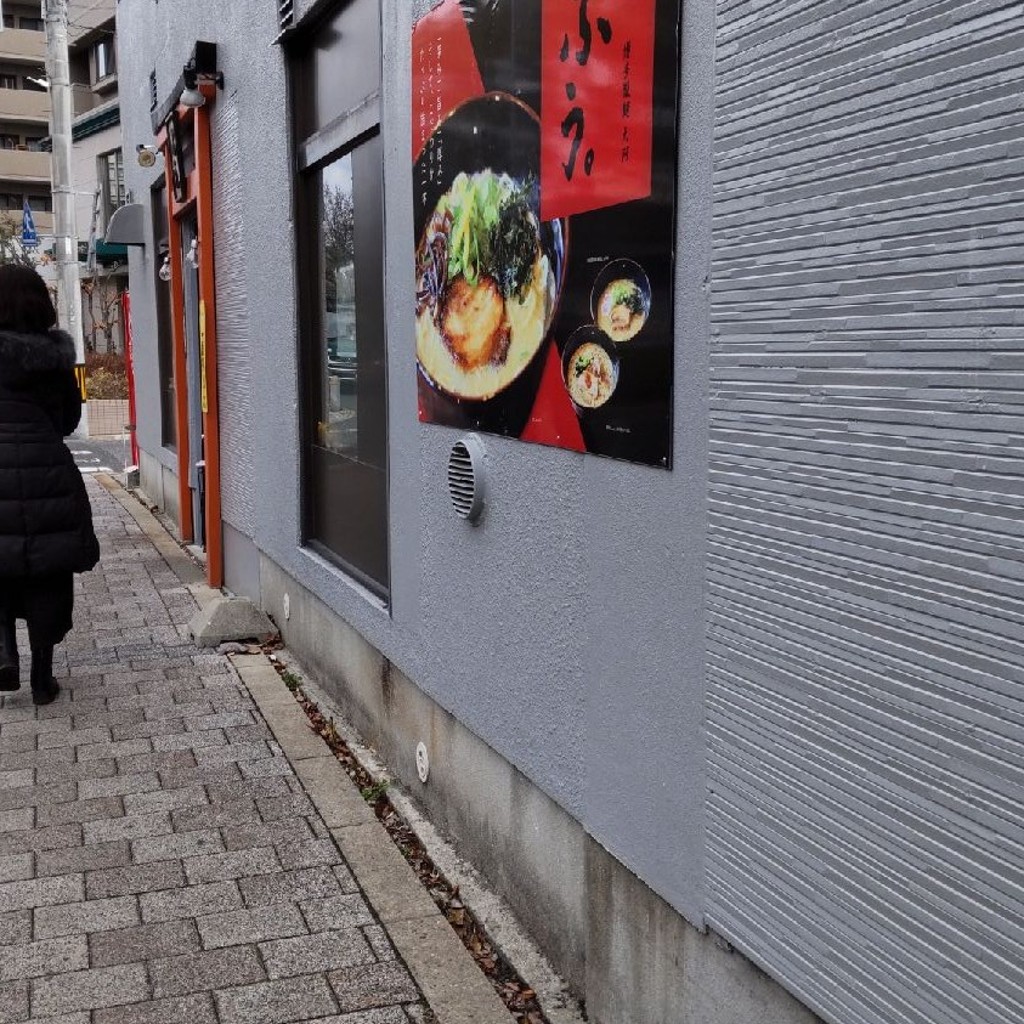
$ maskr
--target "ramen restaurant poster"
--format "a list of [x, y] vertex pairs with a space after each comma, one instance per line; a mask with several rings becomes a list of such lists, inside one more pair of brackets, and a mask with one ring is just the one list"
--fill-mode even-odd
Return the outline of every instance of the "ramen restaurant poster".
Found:
[[415, 24], [412, 51], [412, 147], [416, 248], [416, 348], [420, 419], [667, 468], [672, 460], [673, 313], [679, 0], [445, 0]]

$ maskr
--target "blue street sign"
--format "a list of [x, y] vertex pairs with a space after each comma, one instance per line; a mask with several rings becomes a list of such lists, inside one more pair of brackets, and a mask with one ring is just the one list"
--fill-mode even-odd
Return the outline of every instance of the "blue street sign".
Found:
[[22, 236], [21, 240], [24, 248], [33, 248], [38, 247], [39, 242], [34, 220], [27, 198], [25, 198], [23, 206], [23, 219]]

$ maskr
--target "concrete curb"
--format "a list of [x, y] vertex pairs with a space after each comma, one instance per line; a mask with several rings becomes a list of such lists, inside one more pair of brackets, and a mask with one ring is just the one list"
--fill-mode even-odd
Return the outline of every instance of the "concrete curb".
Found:
[[327, 825], [356, 880], [440, 1024], [510, 1024], [513, 1018], [390, 838], [326, 743], [312, 730], [307, 717], [265, 655], [230, 655], [230, 659], [314, 804]]

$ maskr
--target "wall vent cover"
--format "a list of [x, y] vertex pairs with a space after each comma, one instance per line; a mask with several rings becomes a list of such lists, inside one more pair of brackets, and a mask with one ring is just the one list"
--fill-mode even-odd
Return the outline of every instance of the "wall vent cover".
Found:
[[292, 24], [294, 13], [294, 0], [279, 0], [278, 7], [279, 25], [281, 29], [286, 29]]
[[449, 455], [447, 472], [449, 493], [456, 515], [474, 524], [482, 513], [484, 501], [484, 479], [483, 472], [484, 450], [479, 440], [474, 437], [468, 437], [455, 442]]

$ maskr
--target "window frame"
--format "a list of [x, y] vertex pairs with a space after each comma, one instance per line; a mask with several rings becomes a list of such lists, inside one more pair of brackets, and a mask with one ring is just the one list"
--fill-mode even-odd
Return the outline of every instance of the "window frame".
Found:
[[[323, 377], [326, 365], [325, 326], [324, 246], [321, 211], [324, 168], [369, 142], [383, 145], [379, 80], [361, 96], [346, 104], [347, 111], [323, 124], [316, 124], [316, 63], [312, 56], [321, 32], [357, 4], [335, 4], [288, 42], [290, 117], [292, 127], [294, 226], [298, 317], [297, 348], [300, 390], [300, 543], [354, 580], [387, 605], [390, 599], [391, 585], [389, 394], [387, 374], [387, 335], [386, 296], [382, 290], [379, 310], [361, 304], [358, 294], [361, 275], [376, 273], [383, 283], [385, 243], [383, 157], [381, 153], [376, 199], [380, 209], [373, 249], [379, 248], [380, 267], [368, 266], [357, 250], [354, 264], [357, 293], [357, 339], [363, 335], [358, 323], [368, 315], [375, 319], [366, 333], [372, 338], [379, 333], [379, 351], [356, 348], [361, 366], [365, 352], [380, 359], [380, 378], [367, 377], [371, 388], [377, 384], [382, 407], [367, 404], [373, 411], [368, 418], [378, 431], [370, 445], [379, 448], [380, 466], [351, 454], [332, 452], [317, 442], [317, 423], [322, 413]], [[356, 542], [334, 546], [317, 526], [317, 510], [330, 501], [332, 488], [323, 463], [334, 459], [341, 472], [363, 466], [368, 479], [378, 472], [383, 486], [359, 487], [342, 507], [349, 518], [341, 529], [352, 538], [368, 521], [380, 548], [382, 571], [372, 572], [354, 563], [351, 552], [362, 553]], [[380, 2], [364, 0], [379, 24], [375, 36], [380, 43]], [[363, 524], [358, 526], [359, 513], [369, 513]], [[358, 395], [356, 408], [364, 408], [362, 393]]]

